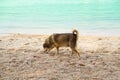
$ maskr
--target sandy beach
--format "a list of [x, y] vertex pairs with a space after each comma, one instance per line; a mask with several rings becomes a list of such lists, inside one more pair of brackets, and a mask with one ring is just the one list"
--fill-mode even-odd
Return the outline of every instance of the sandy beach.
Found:
[[56, 50], [57, 49], [53, 49], [53, 50], [49, 52], [49, 54], [44, 53], [42, 45], [45, 40], [49, 35], [38, 35], [18, 34], [11, 34], [9, 35], [0, 36], [0, 80], [120, 80], [120, 36], [116, 37], [95, 36], [83, 35], [79, 35], [78, 45], [77, 46], [78, 50], [80, 53], [80, 58], [76, 55], [71, 56], [71, 49], [69, 48], [60, 48], [60, 54], [55, 56]]

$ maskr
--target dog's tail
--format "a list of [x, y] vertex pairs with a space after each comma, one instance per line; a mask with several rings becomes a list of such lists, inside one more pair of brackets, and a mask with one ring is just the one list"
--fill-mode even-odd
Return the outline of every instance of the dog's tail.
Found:
[[78, 40], [78, 38], [79, 32], [75, 29], [72, 31], [75, 36], [76, 36], [76, 40]]

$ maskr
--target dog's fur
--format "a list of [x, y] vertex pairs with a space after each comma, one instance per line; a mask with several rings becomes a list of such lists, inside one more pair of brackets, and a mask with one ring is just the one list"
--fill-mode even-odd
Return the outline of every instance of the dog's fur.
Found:
[[77, 53], [80, 58], [80, 55], [76, 48], [77, 44], [78, 36], [78, 31], [77, 30], [73, 30], [73, 32], [71, 33], [67, 33], [57, 34], [53, 34], [46, 39], [44, 45], [43, 43], [43, 47], [46, 53], [47, 52], [48, 52], [55, 47], [56, 47], [57, 51], [57, 54], [59, 54], [59, 47], [70, 47], [72, 50], [72, 54], [75, 53]]

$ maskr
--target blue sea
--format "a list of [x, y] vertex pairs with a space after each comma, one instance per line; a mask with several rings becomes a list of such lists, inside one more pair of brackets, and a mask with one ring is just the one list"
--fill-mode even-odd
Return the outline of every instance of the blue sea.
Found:
[[0, 0], [0, 34], [18, 33], [29, 34], [46, 34], [57, 33], [70, 32], [74, 29], [78, 29], [79, 33], [83, 35], [97, 35], [116, 36], [120, 36], [120, 0]]

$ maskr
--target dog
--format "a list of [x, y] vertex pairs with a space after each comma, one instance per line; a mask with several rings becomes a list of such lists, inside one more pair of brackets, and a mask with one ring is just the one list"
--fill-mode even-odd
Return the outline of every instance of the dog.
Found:
[[77, 44], [78, 36], [79, 34], [77, 30], [73, 30], [72, 33], [62, 33], [60, 34], [56, 33], [51, 35], [45, 40], [44, 45], [43, 43], [44, 52], [48, 52], [54, 48], [54, 46], [57, 50], [57, 54], [59, 54], [59, 47], [70, 47], [72, 51], [72, 54], [77, 53], [79, 58], [80, 56], [79, 51], [78, 53], [76, 46], [77, 48]]

